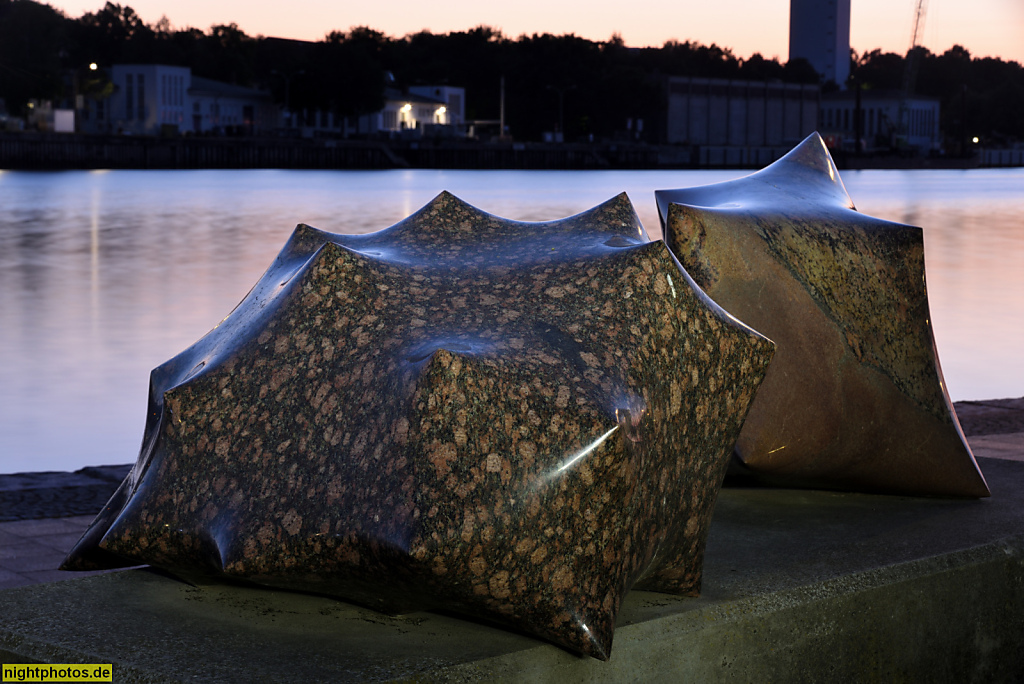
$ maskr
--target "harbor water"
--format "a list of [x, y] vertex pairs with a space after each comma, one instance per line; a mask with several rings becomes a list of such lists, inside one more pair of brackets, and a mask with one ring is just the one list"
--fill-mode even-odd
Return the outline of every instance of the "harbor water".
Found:
[[[657, 189], [707, 184], [746, 175], [740, 171], [255, 171], [156, 171], [0, 172], [0, 472], [62, 470], [135, 461], [144, 425], [149, 371], [197, 340], [227, 315], [266, 269], [299, 221], [331, 232], [358, 233], [382, 229], [404, 218], [445, 189], [487, 212], [515, 219], [534, 221], [559, 218], [585, 210], [625, 190], [652, 238], [661, 237], [653, 193]], [[860, 212], [924, 227], [927, 278], [933, 326], [948, 390], [954, 400], [1020, 397], [1024, 388], [1024, 169], [976, 169], [972, 170], [848, 171], [842, 177]]]

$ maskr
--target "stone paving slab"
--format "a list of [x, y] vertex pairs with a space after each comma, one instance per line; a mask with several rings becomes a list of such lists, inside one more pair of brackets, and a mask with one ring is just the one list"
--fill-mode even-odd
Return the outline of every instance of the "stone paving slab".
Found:
[[962, 428], [967, 436], [1015, 433], [1024, 432], [1024, 398], [998, 399], [979, 401], [971, 401], [955, 402], [954, 407]]
[[0, 474], [0, 522], [84, 515], [95, 515], [104, 505], [130, 470], [131, 464], [107, 466], [90, 466], [74, 472], [52, 472]]
[[1024, 672], [1024, 471], [1024, 462], [981, 458], [993, 495], [987, 500], [951, 500], [763, 488], [722, 490], [712, 526], [700, 599], [631, 591], [622, 607], [610, 662], [581, 658], [521, 634], [437, 613], [389, 616], [326, 598], [226, 584], [193, 586], [148, 569], [0, 591], [0, 661], [114, 663], [116, 681], [544, 681], [562, 683], [600, 681], [862, 681], [1013, 682]]
[[1011, 460], [1024, 461], [1024, 432], [1003, 434], [981, 435], [969, 437], [968, 440], [972, 450], [976, 457], [1000, 458]]
[[79, 573], [68, 573], [57, 570], [65, 555], [81, 536], [93, 519], [95, 515], [83, 515], [74, 517], [28, 520], [0, 523], [0, 589], [6, 589], [38, 583], [55, 581], [77, 577]]

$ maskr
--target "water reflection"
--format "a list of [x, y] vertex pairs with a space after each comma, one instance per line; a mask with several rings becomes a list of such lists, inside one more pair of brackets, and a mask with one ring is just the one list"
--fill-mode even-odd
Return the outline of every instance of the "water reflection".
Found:
[[[387, 227], [418, 209], [444, 188], [488, 212], [520, 220], [549, 220], [578, 213], [626, 190], [652, 238], [660, 237], [653, 190], [717, 182], [741, 176], [743, 172], [630, 172], [416, 171], [341, 172], [265, 171], [133, 171], [34, 173], [0, 172], [0, 459], [0, 471], [71, 469], [89, 464], [133, 462], [143, 432], [149, 371], [200, 338], [236, 305], [265, 270], [299, 221], [332, 232], [363, 233]], [[1020, 170], [844, 172], [843, 179], [860, 211], [924, 227], [928, 281], [934, 325], [948, 385], [954, 399], [1024, 396], [1024, 356], [1018, 353], [1024, 325], [1024, 171]]]
[[860, 211], [924, 227], [927, 280], [933, 325], [948, 388], [954, 400], [1024, 396], [1024, 357], [1019, 353], [1024, 332], [1024, 169], [961, 171], [893, 171], [847, 172], [843, 178]]

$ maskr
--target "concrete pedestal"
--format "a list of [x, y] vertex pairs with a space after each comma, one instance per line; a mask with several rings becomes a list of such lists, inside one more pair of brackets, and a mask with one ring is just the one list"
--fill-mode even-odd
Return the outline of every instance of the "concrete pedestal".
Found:
[[446, 615], [422, 613], [393, 617], [321, 597], [227, 585], [194, 587], [146, 569], [0, 591], [0, 658], [3, 662], [114, 663], [114, 681], [430, 681], [517, 680], [567, 682], [614, 681], [1019, 681], [1024, 671], [1024, 462], [979, 458], [993, 494], [990, 500], [964, 501], [767, 489], [724, 489], [718, 501], [708, 549], [703, 593], [699, 600], [632, 591], [621, 610], [610, 662], [579, 657], [524, 635]]

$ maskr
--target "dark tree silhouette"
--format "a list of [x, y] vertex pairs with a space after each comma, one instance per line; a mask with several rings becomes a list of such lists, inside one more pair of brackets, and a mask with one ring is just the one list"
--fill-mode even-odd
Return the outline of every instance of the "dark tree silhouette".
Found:
[[[644, 121], [644, 138], [656, 142], [665, 112], [665, 77], [672, 75], [816, 84], [820, 78], [804, 59], [782, 63], [758, 54], [742, 60], [725, 47], [670, 40], [660, 47], [629, 48], [617, 34], [602, 42], [571, 35], [532, 34], [512, 39], [488, 25], [442, 35], [424, 31], [396, 38], [366, 26], [328, 32], [317, 42], [247, 36], [236, 24], [216, 25], [206, 30], [172, 27], [166, 16], [148, 26], [131, 7], [108, 2], [99, 10], [71, 20], [49, 6], [28, 0], [0, 0], [0, 94], [11, 112], [22, 114], [29, 98], [56, 99], [67, 95], [68, 82], [98, 97], [103, 91], [102, 77], [87, 84], [80, 71], [89, 63], [158, 63], [187, 66], [198, 76], [248, 86], [270, 89], [279, 104], [288, 100], [293, 110], [320, 109], [347, 116], [374, 111], [383, 104], [384, 88], [444, 83], [466, 88], [466, 118], [472, 120], [499, 118], [500, 82], [505, 81], [506, 121], [516, 138], [530, 140], [561, 127], [567, 140], [623, 137], [628, 122]], [[919, 47], [915, 93], [942, 98], [942, 131], [951, 141], [977, 135], [990, 144], [1024, 139], [1024, 71], [1019, 63], [990, 58], [977, 59], [958, 45], [939, 56]], [[903, 85], [906, 57], [876, 50], [852, 57], [852, 76], [866, 88], [899, 90]]]

